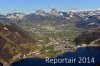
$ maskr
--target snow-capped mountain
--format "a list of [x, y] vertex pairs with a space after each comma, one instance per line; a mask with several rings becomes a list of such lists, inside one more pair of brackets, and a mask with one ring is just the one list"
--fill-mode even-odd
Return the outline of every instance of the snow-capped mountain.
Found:
[[[60, 16], [60, 14], [56, 9], [52, 9], [49, 14], [53, 16]], [[62, 15], [63, 15], [63, 14], [62, 13]]]
[[46, 12], [45, 12], [42, 10], [38, 10], [33, 14], [40, 16], [46, 16], [47, 15]]
[[6, 15], [6, 18], [11, 19], [22, 19], [26, 16], [25, 15], [24, 13], [10, 13]]

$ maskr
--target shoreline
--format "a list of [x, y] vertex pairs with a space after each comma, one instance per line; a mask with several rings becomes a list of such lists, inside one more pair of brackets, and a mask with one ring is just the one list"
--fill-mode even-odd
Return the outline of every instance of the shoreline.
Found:
[[[31, 56], [27, 55], [19, 58], [17, 58], [9, 63], [7, 63], [3, 62], [5, 63], [1, 62], [3, 65], [4, 66], [12, 66], [10, 65], [21, 60], [29, 58], [39, 58], [44, 59], [49, 56], [45, 55], [40, 55], [42, 54], [38, 55], [34, 54]], [[73, 50], [68, 50], [64, 52], [59, 53], [59, 54], [54, 57], [50, 57], [53, 58], [55, 58], [64, 54], [65, 53], [70, 52], [74, 52], [79, 48], [94, 47], [100, 47], [100, 45], [80, 45], [79, 47], [79, 45], [75, 47], [74, 46]]]
[[[68, 51], [69, 52], [74, 52], [78, 49], [80, 48], [93, 47], [100, 47], [100, 45], [88, 45], [86, 46], [77, 46], [73, 49], [76, 49], [72, 51]], [[29, 56], [26, 57], [19, 60], [18, 61], [30, 58], [38, 58], [45, 59], [47, 57], [42, 57], [36, 56], [32, 57], [34, 56], [27, 57]], [[64, 54], [65, 53], [67, 53], [67, 51], [62, 53], [61, 53], [55, 56], [56, 57], [52, 57], [50, 58], [55, 58]], [[17, 62], [17, 61], [13, 62], [10, 64]]]

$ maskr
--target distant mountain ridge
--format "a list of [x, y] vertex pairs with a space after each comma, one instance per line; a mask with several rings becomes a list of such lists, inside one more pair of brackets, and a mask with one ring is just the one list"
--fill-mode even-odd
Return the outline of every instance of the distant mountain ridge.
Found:
[[[34, 13], [30, 13], [32, 14], [40, 16], [51, 16], [49, 15], [59, 17], [60, 16], [67, 17], [69, 15], [71, 17], [74, 15], [72, 14], [76, 14], [80, 16], [81, 17], [83, 17], [95, 15], [100, 15], [100, 10], [90, 11], [68, 11], [70, 12], [65, 11], [67, 12], [59, 11], [56, 9], [51, 9], [50, 13], [49, 11], [48, 13], [40, 9], [41, 10], [36, 10], [36, 12]], [[7, 15], [4, 15], [6, 17], [10, 19], [12, 18], [13, 19], [21, 19], [25, 16], [30, 14], [21, 13], [15, 12], [13, 13], [7, 13]], [[3, 17], [3, 15], [1, 16]]]
[[65, 12], [57, 11], [56, 9], [52, 9], [49, 13], [46, 13], [46, 12], [42, 10], [38, 10], [34, 13], [29, 14], [19, 13], [9, 13], [6, 15], [0, 15], [0, 22], [3, 24], [8, 24], [13, 23], [20, 27], [26, 29], [24, 28], [28, 28], [31, 27], [32, 29], [33, 24], [40, 23], [51, 23], [55, 25], [59, 25], [66, 24], [69, 22], [72, 22], [76, 24], [76, 27], [81, 28], [91, 28], [100, 26], [100, 21], [99, 23], [100, 19], [100, 10], [90, 11], [83, 11], [75, 12], [71, 11], [69, 12]]

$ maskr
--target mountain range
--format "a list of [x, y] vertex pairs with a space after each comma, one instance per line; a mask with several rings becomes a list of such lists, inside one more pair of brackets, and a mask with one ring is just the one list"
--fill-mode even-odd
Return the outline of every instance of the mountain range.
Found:
[[[15, 60], [19, 58], [20, 57], [24, 57], [28, 55], [26, 54], [30, 54], [30, 52], [36, 53], [36, 57], [37, 56], [40, 54], [39, 58], [42, 54], [44, 58], [46, 55], [51, 57], [56, 54], [57, 54], [62, 51], [62, 52], [66, 50], [65, 49], [67, 50], [66, 45], [71, 46], [71, 47], [76, 45], [80, 45], [86, 43], [84, 44], [89, 44], [94, 41], [100, 39], [100, 10], [90, 11], [81, 11], [75, 12], [71, 11], [69, 12], [65, 12], [57, 11], [56, 9], [52, 9], [49, 13], [46, 13], [46, 12], [42, 10], [38, 10], [34, 13], [27, 14], [23, 13], [17, 13], [17, 12], [5, 14], [6, 15], [1, 14], [0, 17], [0, 62], [6, 64], [6, 63], [10, 63]], [[98, 45], [99, 43], [100, 41], [98, 41]], [[88, 43], [87, 41], [88, 39]]]

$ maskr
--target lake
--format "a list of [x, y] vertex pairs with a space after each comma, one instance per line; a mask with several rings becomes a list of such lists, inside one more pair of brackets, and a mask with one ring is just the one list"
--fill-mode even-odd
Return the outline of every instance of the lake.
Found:
[[72, 63], [64, 63], [66, 62], [61, 63], [57, 63], [55, 64], [51, 63], [47, 63], [46, 60], [47, 59], [35, 58], [31, 58], [23, 59], [12, 64], [11, 66], [98, 66], [96, 65], [100, 63], [100, 47], [88, 47], [86, 48], [79, 48], [74, 52], [67, 52], [55, 58], [51, 58], [54, 59], [66, 59], [64, 58], [70, 59], [75, 58], [76, 59], [75, 63], [70, 62]]

